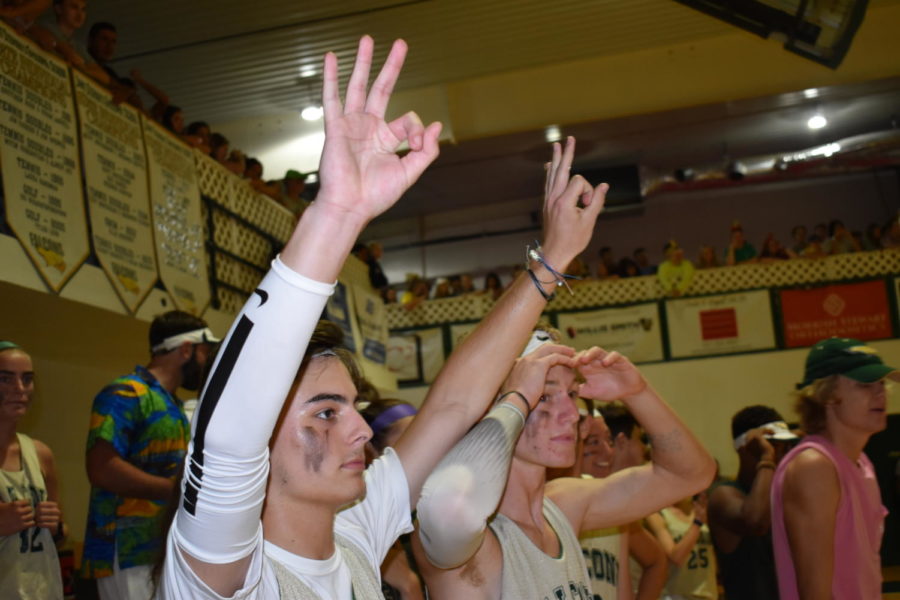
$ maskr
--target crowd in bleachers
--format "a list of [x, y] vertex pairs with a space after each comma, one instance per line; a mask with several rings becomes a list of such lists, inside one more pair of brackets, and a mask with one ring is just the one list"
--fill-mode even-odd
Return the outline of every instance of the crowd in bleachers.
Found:
[[[785, 246], [774, 233], [767, 233], [758, 248], [746, 238], [742, 225], [737, 220], [731, 224], [727, 246], [722, 252], [712, 245], [704, 244], [699, 247], [695, 261], [690, 260], [675, 239], [667, 241], [662, 250], [664, 259], [658, 264], [652, 264], [645, 247], [639, 247], [620, 259], [613, 248], [605, 246], [599, 250], [596, 264], [592, 270], [584, 257], [575, 258], [565, 272], [578, 278], [573, 282], [603, 280], [608, 281], [656, 274], [668, 295], [678, 296], [688, 291], [695, 270], [747, 264], [768, 264], [797, 259], [819, 259], [838, 254], [894, 248], [900, 247], [900, 219], [892, 218], [883, 225], [872, 223], [864, 231], [851, 231], [838, 219], [815, 225], [810, 233], [806, 225], [797, 224], [790, 231], [790, 241]], [[381, 291], [385, 303], [400, 303], [411, 310], [424, 301], [473, 294], [489, 294], [495, 301], [504, 291], [503, 276], [511, 283], [522, 269], [521, 265], [497, 267], [483, 274], [483, 283], [476, 287], [474, 275], [465, 273], [429, 278], [411, 272], [402, 283], [389, 283], [379, 265], [380, 278], [371, 285]], [[372, 260], [364, 257], [363, 261], [372, 267]]]
[[[73, 68], [82, 72], [110, 91], [114, 103], [126, 103], [135, 107], [179, 137], [187, 144], [209, 155], [231, 172], [247, 180], [254, 190], [268, 196], [298, 216], [307, 205], [310, 193], [304, 194], [305, 176], [296, 170], [288, 170], [282, 180], [263, 180], [263, 165], [258, 159], [246, 156], [240, 149], [230, 147], [228, 139], [221, 133], [212, 131], [208, 123], [201, 120], [186, 123], [184, 110], [173, 102], [166, 92], [143, 76], [139, 69], [131, 69], [127, 76], [116, 71], [111, 64], [114, 60], [118, 43], [118, 32], [114, 23], [97, 21], [90, 26], [82, 42], [83, 28], [87, 21], [87, 4], [85, 0], [1, 0], [0, 5], [0, 18], [22, 36], [31, 40], [46, 51], [59, 56]], [[144, 102], [147, 95], [152, 102]]]

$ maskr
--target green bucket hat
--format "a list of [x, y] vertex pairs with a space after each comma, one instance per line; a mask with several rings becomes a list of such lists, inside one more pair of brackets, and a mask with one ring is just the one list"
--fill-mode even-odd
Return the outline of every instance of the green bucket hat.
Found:
[[895, 368], [885, 365], [875, 349], [856, 339], [832, 337], [818, 342], [811, 348], [806, 360], [804, 379], [796, 388], [800, 389], [819, 379], [834, 375], [841, 375], [862, 383], [872, 383], [887, 377], [900, 382], [900, 373]]

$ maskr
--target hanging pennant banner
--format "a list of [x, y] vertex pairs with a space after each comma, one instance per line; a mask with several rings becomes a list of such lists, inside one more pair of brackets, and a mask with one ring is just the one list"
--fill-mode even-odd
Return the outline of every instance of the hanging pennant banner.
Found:
[[67, 66], [37, 49], [0, 22], [0, 157], [7, 222], [45, 282], [54, 292], [58, 292], [88, 256], [89, 246], [80, 175], [76, 123]]
[[786, 347], [797, 347], [810, 346], [823, 339], [834, 336], [870, 340], [892, 337], [892, 328], [886, 287], [883, 279], [865, 282], [839, 285], [832, 285], [810, 289], [780, 291], [785, 343]]
[[353, 298], [356, 311], [356, 317], [362, 340], [362, 356], [378, 364], [385, 364], [386, 358], [386, 347], [388, 339], [387, 318], [384, 303], [379, 295], [366, 286], [354, 285]]
[[81, 132], [83, 164], [94, 248], [100, 263], [126, 307], [133, 314], [157, 281], [157, 272], [147, 184], [146, 164], [138, 111], [129, 105], [112, 105], [110, 94], [80, 72], [73, 72], [75, 93]]
[[669, 299], [665, 301], [671, 356], [675, 358], [744, 352], [776, 348], [769, 293], [766, 289], [730, 294], [678, 299]]
[[647, 303], [621, 308], [613, 308], [571, 313], [558, 313], [557, 318], [558, 327], [561, 332], [563, 343], [581, 351], [597, 345], [609, 351], [617, 351], [636, 363], [663, 360], [664, 356], [657, 303]]
[[142, 121], [147, 160], [153, 227], [159, 275], [179, 309], [195, 314], [201, 314], [210, 300], [200, 196], [192, 149], [144, 115]]

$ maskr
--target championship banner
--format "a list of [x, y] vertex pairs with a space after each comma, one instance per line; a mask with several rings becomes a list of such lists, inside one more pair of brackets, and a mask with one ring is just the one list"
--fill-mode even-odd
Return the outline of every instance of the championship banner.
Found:
[[101, 266], [129, 311], [133, 314], [157, 281], [157, 271], [147, 185], [147, 172], [138, 110], [125, 104], [113, 105], [109, 94], [86, 76], [73, 71], [76, 102], [80, 122], [83, 164], [94, 248]]
[[557, 313], [558, 328], [562, 333], [563, 343], [581, 351], [596, 345], [610, 351], [617, 351], [636, 363], [664, 360], [664, 356], [658, 307], [655, 302], [620, 308], [613, 308], [571, 313]]
[[826, 286], [812, 289], [780, 291], [785, 347], [797, 347], [810, 346], [822, 339], [834, 336], [869, 340], [887, 338], [893, 335], [887, 291], [884, 280]]
[[58, 292], [89, 255], [89, 246], [80, 175], [76, 123], [67, 67], [32, 46], [0, 22], [0, 157], [7, 222], [45, 282], [54, 292]]
[[353, 300], [356, 311], [356, 317], [362, 340], [362, 356], [378, 364], [385, 364], [386, 358], [386, 347], [388, 339], [387, 318], [384, 303], [379, 294], [364, 286], [354, 285]]
[[776, 344], [769, 293], [766, 289], [722, 295], [666, 300], [665, 305], [671, 357], [675, 358], [744, 352], [776, 348]]
[[388, 340], [386, 367], [396, 375], [399, 383], [418, 383], [427, 384], [433, 382], [437, 376], [444, 363], [443, 342], [443, 333], [440, 327], [407, 331], [392, 331]]
[[350, 309], [349, 289], [344, 282], [338, 281], [335, 286], [334, 292], [328, 300], [325, 309], [325, 318], [335, 324], [342, 330], [344, 337], [343, 342], [345, 347], [352, 352], [356, 353], [356, 346], [353, 332]]
[[154, 234], [159, 275], [173, 299], [177, 308], [195, 314], [201, 314], [210, 300], [210, 295], [200, 198], [193, 153], [191, 149], [146, 116], [142, 116]]

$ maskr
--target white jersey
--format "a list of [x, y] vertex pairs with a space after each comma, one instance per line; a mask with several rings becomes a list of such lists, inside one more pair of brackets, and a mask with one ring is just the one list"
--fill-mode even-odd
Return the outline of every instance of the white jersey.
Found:
[[626, 598], [630, 596], [631, 584], [628, 568], [628, 536], [627, 527], [613, 527], [605, 529], [582, 532], [579, 539], [587, 567], [593, 593], [593, 600], [616, 600], [621, 597]]
[[[336, 515], [334, 530], [361, 551], [380, 579], [379, 567], [391, 546], [400, 535], [412, 531], [407, 480], [399, 459], [391, 448], [387, 448], [384, 455], [375, 461], [365, 472], [366, 498]], [[245, 600], [267, 600], [279, 598], [279, 586], [271, 562], [276, 561], [308, 586], [323, 600], [351, 600], [350, 572], [338, 547], [331, 559], [315, 560], [298, 556], [263, 540], [263, 531], [260, 525], [256, 546], [244, 585], [231, 598]], [[180, 552], [170, 552], [166, 559], [165, 570], [157, 597], [163, 599], [219, 600], [223, 598], [208, 588], [191, 569]], [[179, 542], [177, 529], [174, 523], [170, 530], [167, 547], [172, 548]]]
[[[0, 600], [54, 600], [63, 598], [59, 560], [51, 532], [45, 528], [31, 527], [12, 535], [0, 537]], [[36, 449], [32, 440], [26, 435], [17, 432], [23, 469], [16, 471], [0, 470], [0, 502], [6, 503], [18, 500], [29, 500], [34, 508], [39, 502], [46, 501], [48, 497]]]

